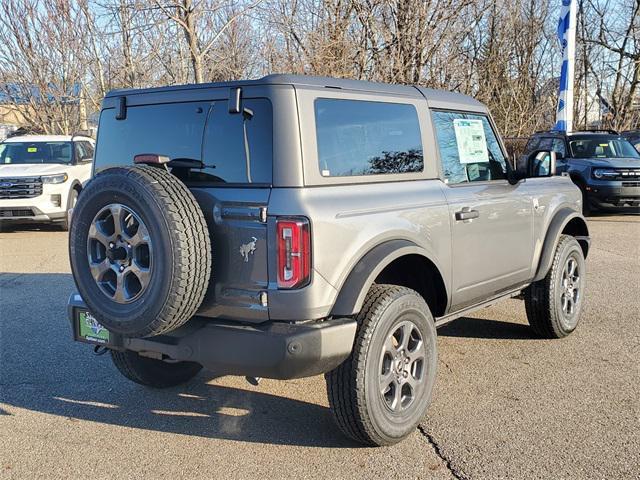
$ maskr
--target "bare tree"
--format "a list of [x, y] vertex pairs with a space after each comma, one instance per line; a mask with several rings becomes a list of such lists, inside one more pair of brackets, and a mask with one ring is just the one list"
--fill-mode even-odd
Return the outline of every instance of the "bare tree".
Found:
[[607, 112], [604, 119], [607, 125], [615, 129], [640, 128], [640, 0], [627, 0], [615, 3], [608, 0], [589, 0], [586, 10], [594, 20], [593, 26], [583, 40], [586, 45], [591, 46], [589, 58], [585, 58], [586, 70], [591, 73], [596, 87], [596, 93]]
[[[169, 20], [176, 23], [181, 30], [187, 45], [195, 83], [201, 83], [205, 82], [205, 62], [216, 43], [229, 27], [243, 15], [256, 7], [260, 0], [237, 9], [234, 8], [234, 4], [227, 1], [205, 0], [198, 1], [188, 0], [167, 1], [161, 0], [152, 0], [155, 6]], [[229, 17], [225, 15], [230, 11], [235, 12]], [[225, 18], [221, 25], [220, 18]]]
[[85, 118], [80, 118], [81, 110], [80, 105], [83, 80], [83, 64], [81, 56], [84, 19], [79, 8], [70, 3], [51, 0], [4, 0], [0, 7], [0, 83], [7, 107], [28, 126], [49, 133], [69, 133], [84, 123]]
[[[22, 122], [49, 132], [71, 131], [99, 110], [103, 96], [112, 89], [235, 79], [275, 72], [288, 72], [421, 85], [464, 92], [488, 104], [501, 131], [510, 136], [526, 136], [534, 130], [553, 126], [560, 65], [560, 52], [555, 34], [559, 5], [551, 0], [78, 0], [4, 0], [0, 5], [0, 85], [5, 110], [10, 109]], [[640, 0], [580, 0], [576, 104], [576, 124], [591, 126], [595, 109], [608, 127], [637, 128], [640, 121], [639, 91], [640, 75]]]

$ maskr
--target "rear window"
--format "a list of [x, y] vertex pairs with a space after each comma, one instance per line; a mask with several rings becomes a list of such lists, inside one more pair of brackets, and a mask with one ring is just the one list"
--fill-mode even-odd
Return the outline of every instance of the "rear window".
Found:
[[204, 137], [204, 162], [207, 166], [201, 175], [192, 177], [192, 181], [199, 180], [205, 182], [220, 182], [232, 184], [254, 183], [259, 184], [272, 184], [272, 145], [273, 141], [272, 124], [272, 109], [270, 101], [266, 99], [243, 99], [242, 106], [248, 110], [248, 114], [228, 114], [228, 101], [216, 101], [211, 108]]
[[166, 156], [172, 159], [188, 159], [201, 160], [205, 165], [205, 169], [191, 169], [187, 174], [180, 172], [184, 181], [190, 184], [270, 184], [272, 177], [272, 104], [266, 99], [245, 99], [242, 106], [249, 110], [247, 115], [228, 113], [228, 101], [163, 104], [127, 108], [127, 117], [123, 120], [115, 120], [115, 109], [104, 110], [101, 116], [99, 136], [96, 155], [96, 171], [113, 166], [133, 164], [133, 156], [144, 153], [152, 153]]
[[73, 159], [73, 155], [71, 142], [9, 142], [0, 145], [0, 164], [70, 164]]
[[164, 155], [172, 159], [180, 158], [201, 159], [202, 138], [207, 114], [210, 104], [206, 102], [192, 103], [161, 104], [131, 107], [127, 108], [127, 117], [123, 120], [115, 120], [116, 109], [103, 110], [100, 121], [95, 159], [96, 171], [119, 165], [132, 165], [135, 156], [144, 153]]
[[353, 176], [420, 172], [424, 169], [423, 152], [419, 122], [414, 105], [378, 102], [319, 98], [314, 102], [319, 165], [322, 175], [327, 177]]

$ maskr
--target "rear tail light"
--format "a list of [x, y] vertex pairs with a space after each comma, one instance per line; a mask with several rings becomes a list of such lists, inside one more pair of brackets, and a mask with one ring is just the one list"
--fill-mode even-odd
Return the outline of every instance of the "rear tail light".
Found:
[[310, 231], [308, 219], [296, 218], [284, 218], [277, 220], [277, 240], [278, 276], [277, 274], [278, 287], [282, 289], [289, 289], [300, 288], [307, 285], [310, 280], [311, 250], [310, 245]]

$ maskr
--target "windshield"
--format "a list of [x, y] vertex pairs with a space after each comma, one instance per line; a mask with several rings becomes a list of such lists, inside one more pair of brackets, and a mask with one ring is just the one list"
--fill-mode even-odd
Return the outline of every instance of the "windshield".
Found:
[[569, 144], [573, 156], [579, 158], [640, 158], [640, 154], [635, 149], [629, 141], [624, 138], [620, 137], [601, 135], [591, 135], [582, 137], [571, 137]]
[[13, 164], [70, 164], [72, 160], [72, 146], [71, 142], [9, 142], [0, 144], [0, 165]]

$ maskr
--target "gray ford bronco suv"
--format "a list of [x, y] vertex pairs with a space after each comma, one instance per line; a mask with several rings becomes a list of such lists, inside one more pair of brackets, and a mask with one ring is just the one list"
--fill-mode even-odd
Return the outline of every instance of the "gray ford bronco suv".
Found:
[[436, 375], [436, 327], [504, 298], [523, 297], [531, 329], [544, 338], [563, 338], [577, 327], [584, 298], [589, 233], [581, 211], [581, 194], [569, 177], [555, 176], [554, 152], [533, 152], [522, 171], [514, 171], [506, 160], [505, 149], [486, 106], [467, 96], [415, 87], [301, 76], [273, 75], [258, 80], [111, 92], [105, 97], [100, 118], [94, 173], [74, 209], [70, 235], [70, 259], [78, 293], [70, 297], [69, 314], [75, 339], [107, 348], [116, 367], [127, 378], [150, 387], [170, 387], [191, 379], [203, 367], [220, 374], [286, 379], [325, 374], [329, 400], [339, 427], [347, 436], [368, 445], [390, 445], [409, 435], [427, 411]]

